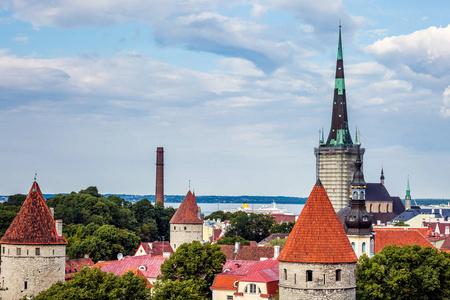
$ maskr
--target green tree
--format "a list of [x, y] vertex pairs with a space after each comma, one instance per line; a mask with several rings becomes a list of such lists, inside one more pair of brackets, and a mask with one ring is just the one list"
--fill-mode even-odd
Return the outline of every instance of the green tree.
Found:
[[270, 232], [271, 234], [278, 233], [287, 233], [289, 234], [292, 230], [295, 224], [295, 222], [285, 222], [281, 224], [275, 224], [270, 228]]
[[23, 203], [26, 199], [27, 196], [22, 194], [16, 194], [8, 197], [8, 200], [4, 203], [7, 205], [11, 205], [21, 207]]
[[98, 191], [97, 187], [93, 186], [89, 186], [89, 187], [83, 190], [81, 190], [80, 189], [79, 194], [88, 194], [92, 196], [97, 197], [97, 198], [101, 196], [98, 192]]
[[270, 228], [276, 223], [271, 215], [257, 214], [252, 213], [247, 215], [246, 213], [240, 212], [237, 216], [230, 220], [230, 225], [225, 232], [225, 236], [229, 237], [240, 236], [246, 240], [259, 242], [270, 234]]
[[[33, 299], [40, 300], [45, 300], [50, 299], [54, 300], [75, 299], [94, 299], [99, 300], [122, 299], [141, 300], [150, 299], [150, 290], [147, 286], [147, 279], [135, 276], [132, 272], [128, 272], [121, 276], [116, 276], [112, 273], [103, 272], [96, 268], [83, 268], [80, 272], [74, 275], [71, 280], [64, 283], [60, 281], [53, 285], [47, 290], [40, 293]], [[22, 298], [27, 300], [27, 297]]]
[[208, 289], [206, 282], [203, 278], [196, 278], [198, 279], [180, 280], [169, 280], [164, 282], [159, 280], [154, 283], [153, 293], [152, 300], [202, 300], [207, 299], [208, 296], [205, 294], [205, 290]]
[[219, 245], [235, 245], [236, 242], [239, 242], [241, 246], [242, 245], [249, 246], [250, 244], [250, 242], [239, 236], [236, 236], [232, 237], [224, 237], [218, 240], [217, 243]]
[[[172, 256], [161, 265], [161, 275], [157, 278], [165, 284], [168, 282], [172, 282], [177, 280], [181, 281], [192, 280], [202, 285], [201, 294], [206, 297], [211, 297], [211, 292], [209, 288], [213, 283], [215, 275], [222, 272], [222, 267], [226, 260], [226, 256], [221, 250], [219, 246], [215, 244], [209, 244], [203, 245], [197, 241], [193, 241], [195, 242], [182, 244], [172, 255]], [[199, 279], [203, 279], [205, 281], [205, 285], [203, 285]]]
[[283, 247], [285, 244], [287, 240], [287, 237], [283, 239], [278, 238], [270, 240], [268, 244], [264, 245], [267, 246], [279, 246]]
[[411, 226], [403, 221], [400, 221], [393, 224], [395, 225], [392, 226]]
[[441, 299], [450, 299], [450, 254], [444, 252], [440, 252], [436, 249], [431, 247], [421, 247], [417, 245], [408, 245], [401, 247], [394, 245], [388, 245], [370, 259], [365, 255], [361, 256], [357, 266], [357, 299], [393, 299], [422, 299], [426, 300]]

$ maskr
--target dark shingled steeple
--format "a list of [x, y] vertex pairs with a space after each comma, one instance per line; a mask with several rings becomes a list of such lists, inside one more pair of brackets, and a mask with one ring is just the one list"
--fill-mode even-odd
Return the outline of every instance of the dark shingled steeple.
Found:
[[353, 144], [349, 130], [346, 103], [346, 98], [344, 74], [343, 59], [342, 51], [341, 32], [341, 25], [339, 25], [339, 36], [337, 60], [336, 68], [335, 83], [333, 106], [332, 119], [330, 131], [326, 144], [326, 146], [338, 146], [351, 145]]

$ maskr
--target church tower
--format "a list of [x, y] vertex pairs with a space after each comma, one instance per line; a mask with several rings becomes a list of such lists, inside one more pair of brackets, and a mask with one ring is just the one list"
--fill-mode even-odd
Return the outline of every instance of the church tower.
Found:
[[174, 215], [170, 221], [170, 243], [174, 252], [182, 243], [190, 243], [193, 241], [203, 241], [203, 219], [199, 208], [196, 201], [195, 195], [189, 191]]
[[279, 262], [279, 300], [291, 300], [304, 299], [319, 300], [356, 299], [356, 264], [358, 260], [350, 244], [346, 234], [334, 210], [320, 179], [318, 179], [278, 258]]
[[62, 220], [54, 220], [36, 181], [35, 181], [32, 186], [30, 191], [20, 210], [0, 241], [2, 254], [1, 287], [2, 287], [1, 298], [6, 300], [23, 298], [26, 294], [27, 296], [36, 295], [40, 292], [46, 290], [56, 282], [65, 280], [65, 272], [66, 246], [67, 242], [62, 233]]
[[351, 205], [338, 212], [338, 214], [345, 230], [348, 238], [358, 258], [362, 255], [365, 254], [370, 257], [373, 252], [372, 249], [373, 242], [372, 223], [372, 215], [369, 214], [366, 209], [366, 203], [365, 199], [366, 195], [366, 184], [362, 170], [362, 162], [360, 156], [360, 146], [358, 143], [357, 161], [356, 159], [355, 168], [356, 168], [351, 185], [351, 195], [349, 196]]
[[405, 210], [411, 209], [411, 197], [410, 190], [409, 177], [408, 175], [407, 184], [405, 200]]
[[[316, 179], [320, 178], [331, 202], [336, 212], [348, 206], [348, 200], [350, 188], [350, 184], [354, 171], [354, 165], [356, 160], [357, 152], [356, 144], [353, 144], [349, 129], [347, 111], [342, 48], [341, 33], [341, 26], [339, 26], [339, 37], [335, 81], [331, 127], [326, 143], [323, 137], [323, 131], [319, 146], [314, 151], [316, 158]], [[365, 149], [361, 149], [361, 160], [364, 154]]]

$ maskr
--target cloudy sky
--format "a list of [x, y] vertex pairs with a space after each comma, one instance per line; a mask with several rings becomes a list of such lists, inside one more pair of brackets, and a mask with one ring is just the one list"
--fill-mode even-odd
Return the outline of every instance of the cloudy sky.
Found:
[[261, 195], [308, 196], [315, 182], [315, 159], [313, 150], [318, 144], [319, 130], [323, 127], [327, 134], [330, 124], [339, 24], [341, 19], [347, 96], [351, 131], [360, 130], [362, 146], [366, 148], [364, 167], [366, 182], [379, 182], [380, 168], [384, 166], [387, 187], [391, 194], [404, 197], [407, 178], [409, 174], [413, 198], [450, 198], [450, 26], [446, 12], [450, 11], [450, 1], [433, 1], [433, 6], [424, 1], [378, 1], [205, 0], [57, 0], [2, 0], [0, 7], [0, 195], [28, 192], [36, 170], [43, 193], [72, 192], [94, 185], [103, 193], [154, 194], [156, 146], [165, 147], [165, 194], [186, 194], [189, 180], [197, 195]]

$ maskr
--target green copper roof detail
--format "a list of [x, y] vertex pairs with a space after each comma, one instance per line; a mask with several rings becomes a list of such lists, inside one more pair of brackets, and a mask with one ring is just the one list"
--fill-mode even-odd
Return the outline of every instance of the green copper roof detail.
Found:
[[341, 146], [344, 145], [344, 140], [343, 138], [345, 134], [345, 130], [343, 129], [339, 129], [337, 133], [337, 145]]
[[343, 95], [343, 92], [345, 88], [345, 83], [344, 78], [335, 78], [335, 89], [338, 89], [338, 95]]
[[410, 200], [411, 200], [410, 189], [409, 178], [408, 176], [407, 183], [406, 194], [405, 199]]
[[355, 144], [358, 144], [359, 140], [358, 139], [358, 131], [356, 127], [355, 138]]
[[342, 50], [341, 33], [341, 26], [339, 26], [339, 34], [338, 51], [337, 58], [338, 60], [342, 60], [343, 58]]

